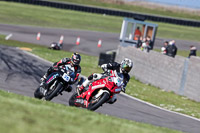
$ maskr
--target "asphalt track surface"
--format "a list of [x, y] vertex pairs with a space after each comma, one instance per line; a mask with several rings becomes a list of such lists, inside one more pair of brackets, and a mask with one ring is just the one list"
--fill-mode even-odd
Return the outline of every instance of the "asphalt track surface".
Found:
[[[64, 50], [69, 51], [83, 53], [88, 55], [99, 56], [99, 53], [115, 49], [117, 49], [119, 43], [118, 39], [119, 35], [117, 34], [98, 32], [85, 31], [75, 30], [66, 29], [48, 28], [36, 27], [26, 26], [22, 26], [10, 25], [0, 24], [0, 34], [2, 34], [7, 35], [11, 33], [14, 35], [9, 39], [16, 40], [26, 42], [43, 45], [46, 46], [50, 46], [50, 43], [59, 41], [61, 35], [63, 35], [64, 36], [63, 47]], [[36, 40], [36, 37], [38, 32], [42, 33], [41, 34], [40, 41]], [[102, 47], [98, 48], [97, 46], [98, 42], [101, 38], [102, 42]], [[76, 45], [77, 36], [78, 37], [80, 37], [80, 45]]]
[[[99, 53], [108, 51], [112, 50], [116, 50], [119, 44], [119, 36], [121, 35], [114, 33], [108, 33], [91, 31], [77, 30], [64, 29], [54, 28], [46, 28], [40, 27], [24, 26], [14, 25], [0, 24], [0, 34], [8, 35], [12, 33], [13, 35], [10, 39], [26, 42], [43, 45], [48, 46], [53, 42], [58, 42], [60, 38], [61, 34], [62, 35], [64, 36], [63, 49], [69, 51], [82, 53], [90, 55], [99, 56]], [[190, 45], [193, 45], [197, 47], [197, 49], [200, 49], [200, 42], [184, 41], [180, 40], [176, 40], [176, 44], [178, 48], [178, 50], [189, 50]], [[168, 42], [170, 39], [157, 38], [155, 42], [154, 48], [159, 48], [159, 49], [163, 46], [163, 42], [167, 40]], [[36, 40], [36, 36], [39, 31], [41, 33], [41, 37], [40, 41]], [[98, 42], [101, 38], [102, 42], [102, 47], [98, 48], [97, 46]], [[80, 45], [76, 46], [76, 41], [77, 37], [80, 37]]]
[[[27, 96], [33, 97], [34, 90], [38, 87], [40, 81], [40, 77], [44, 74], [46, 69], [53, 64], [38, 58], [37, 58], [17, 48], [0, 45], [0, 88], [11, 92]], [[194, 133], [200, 133], [200, 120], [195, 119], [178, 114], [156, 108], [142, 102], [140, 102], [124, 95], [119, 94], [118, 96], [118, 100], [115, 104], [109, 105], [111, 104], [106, 104], [102, 107], [97, 110], [97, 112], [105, 114], [139, 122], [147, 123], [158, 126], [165, 127], [185, 132]], [[72, 94], [67, 92], [60, 96], [57, 97], [52, 101], [63, 104], [68, 105], [68, 100]]]

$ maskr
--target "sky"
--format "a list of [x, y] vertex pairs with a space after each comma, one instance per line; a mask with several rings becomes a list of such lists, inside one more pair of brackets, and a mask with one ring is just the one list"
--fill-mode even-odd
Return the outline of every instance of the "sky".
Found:
[[167, 3], [167, 5], [171, 5], [190, 8], [196, 9], [200, 9], [200, 0], [125, 0], [128, 1], [144, 1], [153, 2], [166, 5]]

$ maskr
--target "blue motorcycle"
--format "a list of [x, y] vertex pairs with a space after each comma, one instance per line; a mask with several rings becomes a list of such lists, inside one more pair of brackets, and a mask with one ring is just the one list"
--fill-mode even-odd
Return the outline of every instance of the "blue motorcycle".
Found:
[[46, 85], [45, 89], [38, 87], [34, 93], [35, 98], [41, 99], [43, 98], [48, 101], [52, 100], [52, 99], [60, 94], [61, 95], [64, 90], [70, 92], [71, 90], [71, 88], [69, 86], [75, 82], [75, 73], [73, 69], [68, 65], [66, 65], [63, 67], [58, 68], [58, 71], [54, 72], [48, 76], [46, 80], [45, 81]]

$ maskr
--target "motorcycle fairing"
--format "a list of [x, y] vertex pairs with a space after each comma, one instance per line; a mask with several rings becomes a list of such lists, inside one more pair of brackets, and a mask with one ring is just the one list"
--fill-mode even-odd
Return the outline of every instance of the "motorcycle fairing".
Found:
[[55, 79], [60, 76], [60, 74], [56, 72], [55, 72], [51, 74], [50, 74], [46, 80], [46, 84], [48, 84]]
[[[87, 108], [90, 103], [89, 104], [89, 99], [90, 101], [91, 97], [95, 96], [97, 91], [98, 91], [97, 97], [98, 96], [99, 96], [102, 94], [98, 95], [102, 90], [104, 91], [108, 91], [106, 92], [110, 93], [110, 98], [109, 98], [110, 100], [113, 96], [113, 94], [120, 93], [121, 89], [121, 86], [117, 86], [114, 82], [114, 76], [110, 76], [108, 77], [94, 81], [89, 87], [87, 91], [82, 93], [81, 95], [76, 97], [78, 100], [79, 98], [83, 101], [80, 102], [85, 104], [82, 104]], [[95, 95], [93, 94], [95, 91]]]
[[[108, 76], [107, 78], [101, 79], [98, 80], [93, 82], [92, 85], [90, 85], [88, 90], [85, 92], [84, 92], [79, 96], [76, 98], [85, 98], [89, 103], [89, 100], [91, 96], [95, 90], [104, 88], [108, 88], [108, 90], [112, 90], [114, 85], [115, 84], [111, 82], [108, 80]], [[111, 98], [113, 97], [111, 96], [110, 96]]]
[[[114, 81], [114, 77], [112, 76], [105, 78], [106, 80], [104, 82], [106, 81], [106, 88], [107, 88], [112, 92], [116, 93], [120, 93], [121, 89], [121, 85], [120, 87], [117, 87], [113, 81]], [[116, 87], [113, 87], [114, 86]]]

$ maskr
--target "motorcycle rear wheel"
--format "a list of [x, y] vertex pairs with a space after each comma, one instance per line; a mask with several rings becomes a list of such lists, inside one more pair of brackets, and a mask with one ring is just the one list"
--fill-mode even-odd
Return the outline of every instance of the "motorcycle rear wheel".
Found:
[[61, 83], [58, 83], [58, 84], [55, 89], [49, 91], [52, 91], [49, 93], [48, 91], [46, 97], [45, 95], [45, 100], [50, 101], [51, 100], [56, 96], [57, 96], [58, 93], [63, 86]]
[[93, 111], [97, 109], [109, 99], [109, 94], [106, 92], [105, 91], [102, 95], [102, 96], [99, 101], [93, 104], [88, 104], [90, 105], [86, 108], [89, 110]]
[[78, 94], [76, 92], [70, 97], [69, 102], [70, 107], [71, 106], [75, 106], [74, 102], [76, 98], [77, 95], [78, 97]]

